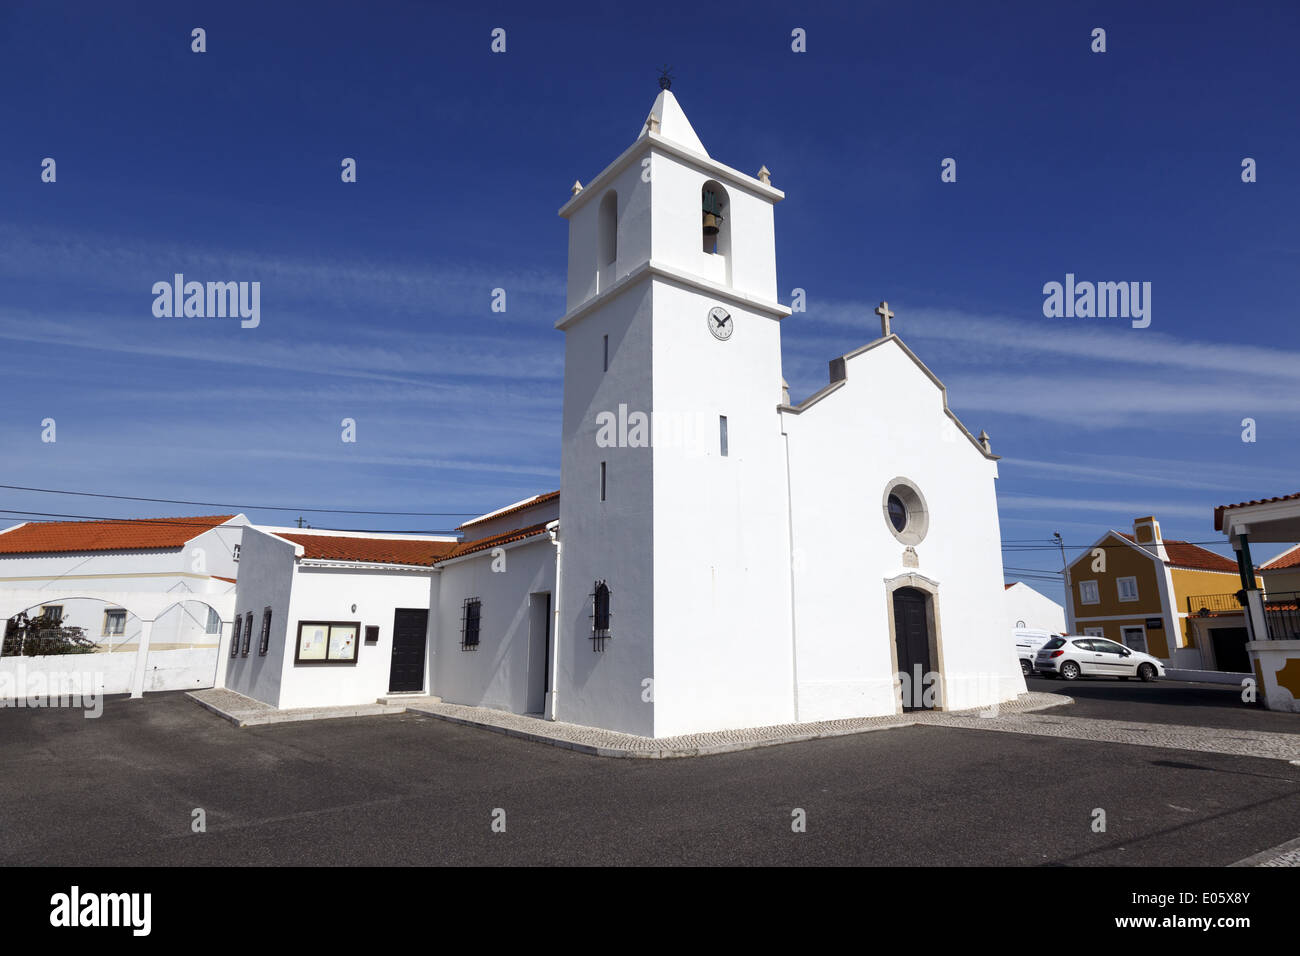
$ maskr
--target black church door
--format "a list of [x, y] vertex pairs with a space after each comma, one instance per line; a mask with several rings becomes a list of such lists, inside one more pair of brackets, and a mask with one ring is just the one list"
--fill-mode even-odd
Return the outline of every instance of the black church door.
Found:
[[[928, 709], [929, 704], [926, 699], [927, 681], [937, 681], [930, 655], [929, 629], [927, 622], [927, 595], [922, 590], [906, 587], [893, 591], [893, 607], [898, 670], [902, 676], [903, 710]], [[935, 685], [928, 696], [932, 697], [939, 692]]]

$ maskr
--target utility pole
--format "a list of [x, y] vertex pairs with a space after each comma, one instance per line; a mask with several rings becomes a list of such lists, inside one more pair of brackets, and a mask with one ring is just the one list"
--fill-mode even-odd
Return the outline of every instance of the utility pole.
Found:
[[1059, 532], [1053, 532], [1053, 538], [1060, 548], [1062, 560], [1062, 575], [1065, 604], [1067, 611], [1067, 631], [1073, 631], [1073, 616], [1072, 612], [1073, 602], [1063, 539]]
[[297, 527], [302, 528], [304, 524], [304, 520], [301, 515], [297, 519]]

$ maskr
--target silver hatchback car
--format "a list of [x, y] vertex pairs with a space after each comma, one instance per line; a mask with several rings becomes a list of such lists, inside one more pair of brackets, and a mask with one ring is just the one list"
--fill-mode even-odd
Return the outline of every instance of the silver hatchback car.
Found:
[[1104, 638], [1071, 636], [1054, 638], [1039, 648], [1033, 668], [1048, 677], [1059, 677], [1070, 682], [1082, 676], [1097, 677], [1138, 678], [1144, 681], [1151, 681], [1165, 676], [1164, 667], [1159, 659]]

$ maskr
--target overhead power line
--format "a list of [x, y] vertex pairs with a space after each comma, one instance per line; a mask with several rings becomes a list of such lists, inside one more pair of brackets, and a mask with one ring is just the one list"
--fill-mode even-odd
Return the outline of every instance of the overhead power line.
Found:
[[84, 492], [9, 485], [0, 485], [0, 489], [62, 495], [153, 503], [173, 504], [226, 509], [233, 509], [237, 511], [252, 510], [306, 512], [314, 513], [378, 516], [428, 517], [474, 517], [480, 512], [428, 512], [374, 511], [314, 508], [299, 506], [277, 506], [221, 503], [173, 499]]

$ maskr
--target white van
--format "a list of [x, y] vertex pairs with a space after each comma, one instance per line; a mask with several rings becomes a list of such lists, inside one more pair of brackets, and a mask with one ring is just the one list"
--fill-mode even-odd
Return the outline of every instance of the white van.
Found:
[[1023, 628], [1017, 628], [1012, 631], [1023, 674], [1029, 677], [1034, 671], [1034, 663], [1039, 648], [1048, 641], [1057, 636], [1046, 630]]

